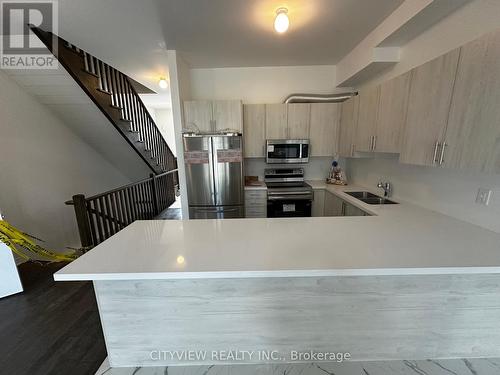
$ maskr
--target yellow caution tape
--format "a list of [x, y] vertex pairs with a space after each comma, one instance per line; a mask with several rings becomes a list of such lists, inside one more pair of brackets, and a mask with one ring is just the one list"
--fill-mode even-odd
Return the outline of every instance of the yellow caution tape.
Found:
[[58, 253], [44, 248], [33, 241], [34, 240], [42, 241], [37, 238], [21, 231], [4, 220], [0, 220], [0, 242], [6, 243], [14, 253], [27, 260], [31, 259], [34, 260], [40, 260], [37, 258], [47, 259], [53, 262], [68, 261], [73, 261], [80, 255], [79, 251], [74, 251], [63, 253]]

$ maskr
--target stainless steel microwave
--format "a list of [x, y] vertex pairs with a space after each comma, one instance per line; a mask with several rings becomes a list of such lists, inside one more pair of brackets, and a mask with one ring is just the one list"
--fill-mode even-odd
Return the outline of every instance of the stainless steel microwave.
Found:
[[309, 140], [305, 139], [284, 139], [278, 140], [275, 139], [266, 141], [266, 163], [307, 163], [309, 160]]

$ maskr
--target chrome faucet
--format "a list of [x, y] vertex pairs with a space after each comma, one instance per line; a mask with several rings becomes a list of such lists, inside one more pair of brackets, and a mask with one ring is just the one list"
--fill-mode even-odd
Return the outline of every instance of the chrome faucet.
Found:
[[377, 185], [377, 187], [383, 189], [384, 191], [384, 197], [390, 197], [390, 196], [392, 192], [392, 188], [391, 183], [387, 182], [379, 182]]

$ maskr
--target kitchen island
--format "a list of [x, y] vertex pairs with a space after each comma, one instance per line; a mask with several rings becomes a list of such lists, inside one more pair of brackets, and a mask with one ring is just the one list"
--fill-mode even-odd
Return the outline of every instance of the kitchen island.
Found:
[[[361, 217], [339, 217], [170, 221], [137, 221], [54, 275], [58, 281], [90, 280], [94, 282], [111, 367], [211, 364], [228, 363], [221, 353], [239, 354], [238, 363], [308, 362], [307, 358], [293, 357], [294, 353], [335, 353], [356, 361], [381, 360], [500, 357], [500, 234], [406, 203], [388, 206], [369, 206], [344, 193], [348, 190], [363, 190], [358, 187], [327, 187], [333, 193], [373, 215]], [[260, 353], [251, 356], [242, 353]]]

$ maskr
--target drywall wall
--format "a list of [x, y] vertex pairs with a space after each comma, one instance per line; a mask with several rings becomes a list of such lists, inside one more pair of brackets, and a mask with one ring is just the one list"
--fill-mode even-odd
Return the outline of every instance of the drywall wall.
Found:
[[[172, 112], [176, 150], [183, 150], [182, 130], [184, 121], [183, 102], [191, 99], [190, 84], [190, 77], [189, 66], [175, 50], [168, 50], [167, 52], [169, 71], [171, 96], [172, 102]], [[182, 216], [185, 220], [189, 218], [189, 213], [185, 171], [184, 164], [184, 157], [183, 152], [179, 152], [177, 155], [179, 182], [181, 201]]]
[[46, 246], [57, 250], [69, 246], [79, 247], [80, 245], [73, 208], [64, 204], [72, 195], [80, 193], [91, 195], [131, 182], [105, 159], [73, 132], [45, 106], [41, 104], [19, 86], [9, 77], [0, 71], [0, 211], [11, 224], [46, 241]]
[[174, 155], [177, 155], [176, 150], [175, 137], [175, 133], [173, 119], [172, 108], [148, 108], [148, 110], [157, 125], [160, 132], [170, 148]]
[[458, 47], [500, 27], [499, 19], [500, 9], [500, 1], [496, 0], [475, 0], [460, 8], [403, 46], [401, 48], [400, 62], [393, 67], [387, 70], [368, 81], [362, 85], [365, 86], [376, 84], [400, 75], [430, 60]]
[[213, 69], [190, 69], [191, 97], [195, 100], [217, 100], [240, 99], [245, 103], [280, 103], [289, 95], [293, 93], [317, 93], [322, 94], [343, 91], [334, 88], [335, 78], [335, 66], [331, 65], [324, 66], [302, 66], [268, 67], [221, 68]]
[[[398, 163], [397, 156], [380, 156], [375, 159], [347, 159], [347, 174], [351, 183], [375, 189], [379, 181], [388, 181], [393, 184], [394, 196], [424, 207], [483, 227], [500, 233], [500, 175], [491, 175], [461, 170], [415, 166]], [[489, 206], [484, 206], [474, 203], [479, 187], [493, 190]]]

